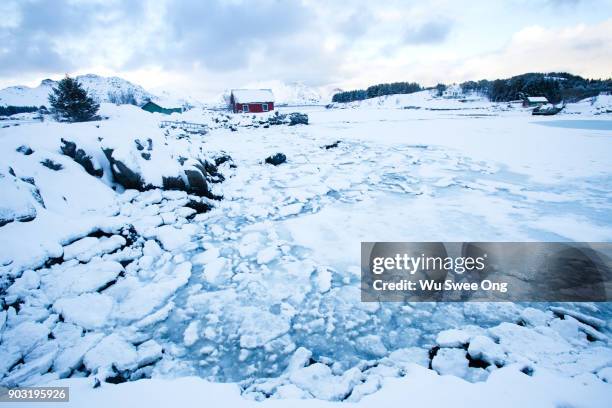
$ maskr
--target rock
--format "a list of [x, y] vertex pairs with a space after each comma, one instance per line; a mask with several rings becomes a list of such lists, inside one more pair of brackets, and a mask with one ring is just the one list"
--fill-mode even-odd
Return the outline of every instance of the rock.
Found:
[[63, 167], [60, 163], [57, 163], [50, 159], [46, 159], [40, 162], [40, 163], [44, 166], [54, 171], [58, 171], [64, 168]]
[[293, 126], [299, 124], [309, 125], [308, 124], [309, 122], [308, 115], [303, 113], [294, 112], [289, 115], [289, 126]]
[[202, 196], [209, 196], [210, 192], [204, 175], [201, 171], [195, 170], [185, 170], [184, 172], [187, 178], [188, 182], [188, 192], [194, 194]]
[[270, 164], [277, 166], [281, 164], [286, 162], [286, 156], [282, 153], [276, 153], [275, 155], [267, 157], [265, 160], [265, 163]]
[[33, 203], [33, 199], [37, 201], [44, 207], [43, 203], [37, 188], [29, 183], [12, 176], [7, 176], [0, 174], [0, 207], [0, 227], [11, 222], [16, 221], [26, 222], [34, 219], [37, 215], [37, 211]]
[[134, 171], [122, 162], [113, 158], [113, 149], [107, 148], [102, 150], [109, 161], [114, 181], [127, 189], [135, 189], [141, 191], [145, 191], [145, 186], [143, 180], [140, 174]]
[[175, 190], [186, 191], [187, 187], [184, 181], [181, 177], [175, 176], [163, 176], [162, 179], [162, 188], [166, 190]]
[[34, 152], [33, 151], [30, 147], [25, 145], [20, 145], [16, 150], [16, 151], [25, 155], [30, 155]]
[[226, 154], [223, 154], [223, 155], [216, 157], [214, 160], [217, 167], [226, 162], [232, 162], [232, 160], [230, 156]]
[[68, 141], [62, 138], [61, 141], [61, 150], [63, 154], [71, 158], [85, 169], [87, 173], [96, 177], [102, 177], [103, 173], [102, 169], [99, 165], [95, 165], [92, 157], [85, 152], [84, 150], [77, 148], [76, 143]]
[[286, 124], [292, 126], [299, 124], [303, 124], [308, 125], [308, 115], [303, 113], [298, 112], [294, 112], [289, 114], [282, 114], [277, 111], [276, 110], [275, 114], [269, 117], [267, 123], [264, 127], [271, 125], [282, 125]]

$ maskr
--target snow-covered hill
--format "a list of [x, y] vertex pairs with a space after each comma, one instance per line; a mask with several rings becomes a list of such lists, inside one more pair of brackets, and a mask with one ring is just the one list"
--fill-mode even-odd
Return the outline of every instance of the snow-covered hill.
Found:
[[[105, 77], [93, 74], [79, 75], [76, 78], [97, 102], [110, 102], [113, 95], [118, 96], [129, 94], [133, 94], [138, 105], [148, 99], [156, 99], [155, 95], [150, 93], [140, 86], [118, 77]], [[0, 90], [0, 105], [29, 106], [35, 106], [48, 105], [48, 96], [52, 89], [58, 82], [50, 79], [46, 79], [41, 82], [39, 86], [33, 88], [25, 86], [13, 86]]]
[[[331, 97], [322, 96], [325, 92], [321, 93], [318, 89], [306, 85], [302, 82], [295, 82], [287, 83], [280, 81], [262, 81], [238, 87], [236, 88], [255, 89], [272, 89], [274, 96], [276, 106], [295, 106], [318, 105], [328, 103]], [[231, 89], [227, 89], [210, 104], [213, 107], [223, 107], [227, 106], [230, 97]]]
[[411, 109], [450, 110], [476, 109], [489, 108], [493, 105], [486, 97], [473, 94], [462, 95], [456, 92], [446, 92], [443, 96], [438, 96], [436, 90], [423, 90], [423, 91], [407, 94], [400, 94], [388, 95], [357, 101], [346, 103], [334, 103], [333, 106], [339, 108], [388, 108]]
[[322, 97], [319, 91], [314, 88], [308, 86], [301, 82], [287, 83], [289, 84], [280, 83], [273, 87], [278, 105], [316, 105], [322, 103]]

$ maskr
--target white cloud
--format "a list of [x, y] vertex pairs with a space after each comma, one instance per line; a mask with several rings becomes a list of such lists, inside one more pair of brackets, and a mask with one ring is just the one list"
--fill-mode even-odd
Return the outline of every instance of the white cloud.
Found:
[[598, 24], [592, 25], [579, 24], [571, 27], [559, 28], [547, 28], [539, 26], [532, 26], [524, 28], [513, 35], [509, 44], [500, 51], [470, 59], [460, 64], [456, 72], [457, 77], [465, 78], [472, 77], [485, 78], [502, 77], [526, 72], [567, 71], [591, 78], [612, 77], [612, 18]]
[[4, 18], [0, 24], [0, 86], [26, 82], [31, 84], [43, 78], [88, 72], [122, 76], [148, 87], [188, 89], [192, 95], [212, 96], [232, 87], [268, 80], [301, 81], [316, 86], [360, 87], [388, 81], [417, 81], [429, 86], [436, 83], [505, 76], [531, 71], [563, 70], [589, 77], [610, 76], [610, 56], [611, 20], [602, 22], [602, 16], [609, 16], [610, 0], [583, 2], [564, 1], [562, 7], [549, 0], [508, 0], [504, 2], [473, 2], [471, 8], [451, 0], [433, 0], [427, 3], [396, 0], [374, 3], [361, 0], [349, 4], [308, 0], [260, 0], [254, 9], [247, 0], [174, 1], [170, 0], [149, 1], [79, 2], [59, 0], [54, 4], [47, 2], [5, 0], [0, 6]]

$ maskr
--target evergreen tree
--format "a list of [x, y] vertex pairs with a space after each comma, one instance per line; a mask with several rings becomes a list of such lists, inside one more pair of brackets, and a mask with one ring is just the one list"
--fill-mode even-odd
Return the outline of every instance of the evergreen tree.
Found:
[[58, 119], [73, 122], [80, 122], [94, 120], [98, 118], [97, 113], [99, 106], [92, 98], [88, 96], [86, 90], [80, 85], [76, 79], [67, 76], [59, 82], [57, 88], [53, 88], [48, 98], [53, 112]]

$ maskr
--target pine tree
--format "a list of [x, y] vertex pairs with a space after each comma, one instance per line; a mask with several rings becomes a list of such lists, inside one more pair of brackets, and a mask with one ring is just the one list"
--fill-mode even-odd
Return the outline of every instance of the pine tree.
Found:
[[86, 90], [81, 86], [77, 80], [66, 75], [66, 77], [59, 82], [57, 88], [53, 88], [48, 98], [53, 112], [58, 119], [73, 122], [80, 122], [94, 120], [98, 118], [97, 113], [99, 106], [92, 98], [88, 96]]

